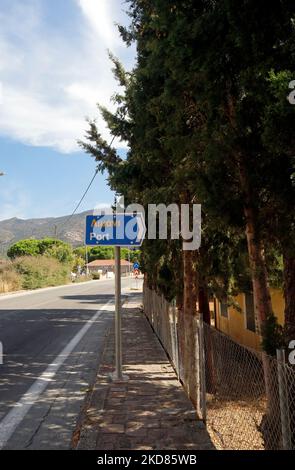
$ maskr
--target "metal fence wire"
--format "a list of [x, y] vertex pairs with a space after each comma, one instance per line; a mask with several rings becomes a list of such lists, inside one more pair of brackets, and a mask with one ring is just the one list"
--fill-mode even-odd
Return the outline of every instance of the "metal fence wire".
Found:
[[[194, 323], [200, 349], [194, 358], [198, 363], [195, 369], [199, 375], [197, 382], [200, 388], [195, 395], [200, 397], [201, 405], [198, 411], [206, 423], [208, 431], [216, 448], [227, 450], [260, 450], [295, 449], [295, 370], [285, 362], [284, 351], [277, 351], [277, 358], [268, 356], [264, 353], [244, 347], [213, 327], [199, 320]], [[180, 333], [178, 323], [178, 312], [175, 305], [169, 303], [160, 295], [144, 286], [144, 311], [172, 362], [180, 380], [184, 383], [183, 360], [179, 343]]]

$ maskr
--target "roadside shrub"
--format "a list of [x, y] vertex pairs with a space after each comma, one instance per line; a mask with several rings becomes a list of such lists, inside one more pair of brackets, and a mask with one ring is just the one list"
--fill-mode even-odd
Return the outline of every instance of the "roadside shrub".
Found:
[[12, 260], [16, 259], [17, 257], [28, 256], [35, 256], [39, 254], [40, 253], [39, 246], [39, 241], [34, 239], [24, 239], [14, 244], [9, 248], [7, 252], [7, 256]]
[[70, 278], [70, 268], [66, 265], [61, 263], [56, 259], [45, 256], [34, 256], [36, 257], [27, 256], [25, 257], [21, 257], [16, 259], [13, 264], [17, 272], [21, 277], [23, 289], [35, 289], [45, 287], [57, 286], [68, 283]]
[[27, 239], [21, 240], [12, 245], [9, 249], [7, 253], [8, 257], [12, 260], [14, 260], [20, 257], [35, 256], [46, 255], [46, 256], [55, 258], [62, 263], [68, 264], [73, 263], [73, 252], [72, 248], [69, 244], [62, 241], [51, 238], [45, 238], [40, 240], [32, 239]]
[[73, 280], [71, 281], [74, 283], [78, 283], [87, 282], [93, 280], [93, 277], [89, 275], [90, 276], [84, 275], [77, 275], [77, 277]]
[[74, 262], [74, 258], [73, 254], [72, 247], [66, 243], [60, 242], [60, 244], [54, 245], [46, 251], [45, 252], [44, 254], [49, 257], [56, 258], [60, 263], [67, 264], [73, 264]]
[[101, 276], [100, 273], [93, 273], [92, 275], [92, 279], [95, 280], [99, 280]]

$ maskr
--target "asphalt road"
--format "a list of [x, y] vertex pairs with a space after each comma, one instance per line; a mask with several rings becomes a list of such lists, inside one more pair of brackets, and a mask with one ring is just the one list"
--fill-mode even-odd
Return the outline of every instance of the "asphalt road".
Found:
[[[101, 355], [105, 337], [114, 315], [114, 280], [106, 280], [45, 290], [27, 294], [0, 297], [0, 342], [2, 342], [4, 354], [4, 364], [0, 366], [0, 449], [70, 449], [72, 434], [89, 386], [93, 383]], [[130, 280], [122, 279], [122, 292], [128, 293]]]

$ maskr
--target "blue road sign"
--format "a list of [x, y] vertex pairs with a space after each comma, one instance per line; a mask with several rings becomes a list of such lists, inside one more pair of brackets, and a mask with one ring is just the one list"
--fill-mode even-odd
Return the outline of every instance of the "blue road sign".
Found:
[[140, 268], [139, 263], [135, 262], [133, 265], [133, 269], [135, 270], [139, 270], [139, 266]]
[[86, 217], [86, 245], [97, 246], [95, 245], [108, 246], [137, 246], [135, 247], [141, 246], [145, 236], [146, 229], [144, 220], [142, 214], [128, 214], [125, 213], [121, 214], [113, 214], [89, 216]]

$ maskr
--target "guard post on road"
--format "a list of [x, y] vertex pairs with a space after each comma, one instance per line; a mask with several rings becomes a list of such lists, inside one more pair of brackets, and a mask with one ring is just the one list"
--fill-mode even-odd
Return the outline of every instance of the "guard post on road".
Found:
[[121, 319], [121, 247], [140, 247], [144, 238], [146, 229], [143, 215], [139, 213], [133, 214], [121, 213], [98, 215], [90, 215], [86, 217], [86, 237], [85, 244], [91, 246], [113, 246], [115, 249], [115, 343], [116, 357], [115, 372], [111, 378], [115, 381], [119, 381], [126, 380], [122, 372], [122, 342]]

